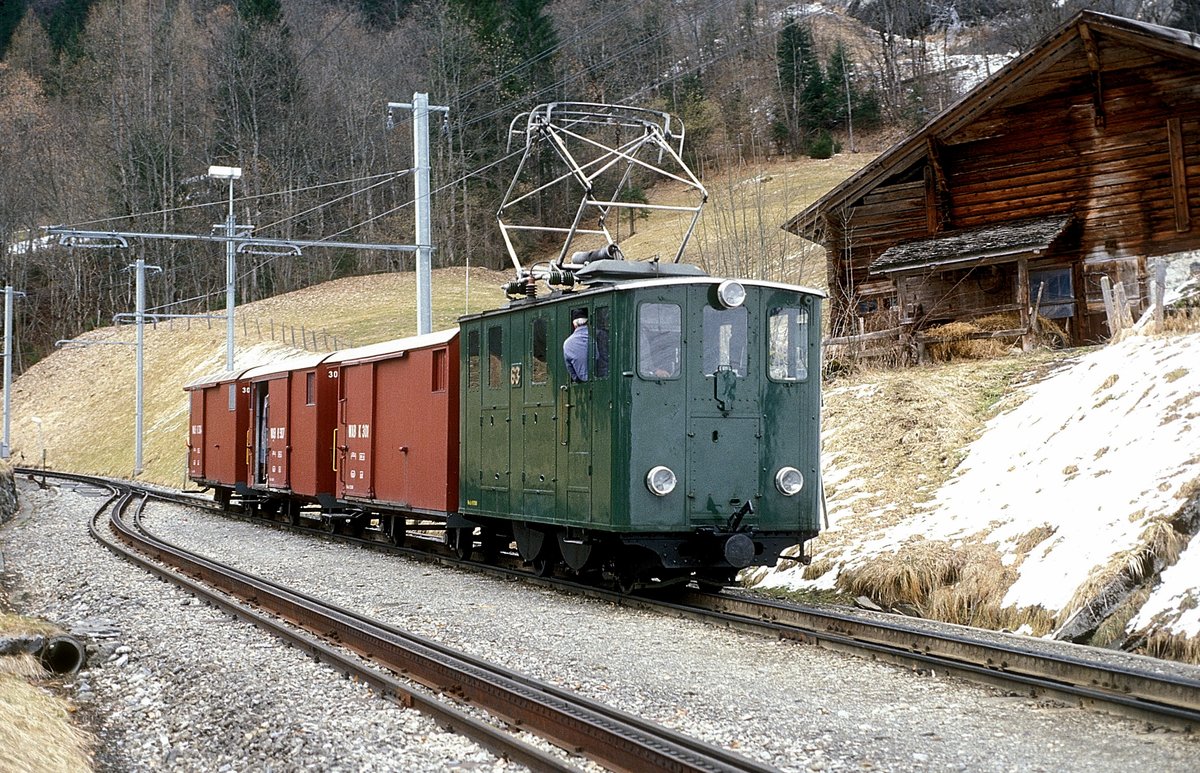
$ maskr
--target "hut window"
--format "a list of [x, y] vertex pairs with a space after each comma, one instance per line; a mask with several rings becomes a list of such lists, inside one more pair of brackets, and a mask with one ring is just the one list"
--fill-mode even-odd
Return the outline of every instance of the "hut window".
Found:
[[1039, 289], [1041, 287], [1041, 298], [1037, 314], [1047, 319], [1061, 319], [1073, 317], [1075, 313], [1075, 300], [1072, 279], [1072, 272], [1070, 268], [1062, 268], [1049, 270], [1029, 271], [1029, 297], [1031, 302], [1037, 302]]
[[768, 375], [774, 381], [801, 381], [806, 379], [808, 374], [808, 313], [806, 309], [791, 307], [777, 307], [770, 310], [768, 318]]

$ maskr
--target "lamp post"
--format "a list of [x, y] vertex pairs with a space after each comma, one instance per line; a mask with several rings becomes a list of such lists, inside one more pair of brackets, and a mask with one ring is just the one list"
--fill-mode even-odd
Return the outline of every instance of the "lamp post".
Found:
[[236, 248], [233, 239], [235, 235], [235, 221], [233, 187], [233, 182], [242, 177], [242, 169], [238, 167], [220, 166], [214, 165], [209, 167], [208, 176], [213, 179], [224, 179], [229, 181], [228, 212], [226, 222], [226, 271], [227, 275], [226, 292], [227, 333], [226, 340], [226, 370], [232, 372], [234, 368], [234, 331]]

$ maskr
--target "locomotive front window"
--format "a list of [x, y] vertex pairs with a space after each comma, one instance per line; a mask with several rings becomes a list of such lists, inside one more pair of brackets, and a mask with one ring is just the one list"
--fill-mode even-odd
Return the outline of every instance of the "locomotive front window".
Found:
[[777, 307], [770, 310], [768, 318], [768, 375], [773, 381], [802, 381], [808, 378], [808, 313], [806, 309], [791, 307]]
[[468, 335], [468, 341], [467, 345], [468, 353], [468, 363], [467, 386], [469, 390], [478, 390], [480, 387], [480, 334], [478, 330], [472, 330]]
[[505, 375], [503, 365], [503, 329], [499, 326], [488, 327], [487, 343], [488, 349], [488, 364], [489, 368], [487, 384], [489, 388], [500, 388], [505, 382]]
[[733, 370], [738, 377], [744, 377], [747, 372], [747, 328], [748, 312], [744, 306], [727, 309], [719, 309], [708, 307], [703, 308], [703, 346], [702, 371], [704, 375], [711, 376], [721, 369]]
[[549, 369], [547, 357], [547, 320], [543, 317], [538, 317], [533, 320], [531, 335], [532, 368], [531, 383], [538, 384], [546, 384], [549, 379]]
[[638, 334], [638, 373], [644, 379], [678, 378], [680, 374], [682, 343], [681, 324], [682, 315], [680, 306], [669, 303], [646, 303], [639, 307]]

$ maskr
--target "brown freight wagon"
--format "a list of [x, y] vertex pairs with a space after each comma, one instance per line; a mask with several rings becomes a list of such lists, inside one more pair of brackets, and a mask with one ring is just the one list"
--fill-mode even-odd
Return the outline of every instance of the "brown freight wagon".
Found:
[[337, 372], [339, 403], [335, 447], [337, 499], [347, 503], [356, 503], [419, 514], [442, 515], [457, 511], [459, 422], [458, 371], [459, 342], [457, 328], [343, 351], [330, 356], [324, 365]]
[[249, 425], [249, 386], [242, 380], [243, 370], [231, 374], [227, 372], [188, 384], [184, 389], [189, 392], [190, 414], [188, 444], [188, 478], [199, 485], [214, 488], [217, 501], [228, 504], [232, 492], [240, 487], [244, 490], [248, 467], [246, 438]]
[[243, 374], [242, 380], [250, 386], [249, 488], [269, 494], [288, 495], [289, 510], [293, 515], [305, 499], [330, 508], [334, 503], [333, 439], [337, 413], [337, 371], [323, 364], [332, 355], [318, 354], [294, 358], [252, 368]]

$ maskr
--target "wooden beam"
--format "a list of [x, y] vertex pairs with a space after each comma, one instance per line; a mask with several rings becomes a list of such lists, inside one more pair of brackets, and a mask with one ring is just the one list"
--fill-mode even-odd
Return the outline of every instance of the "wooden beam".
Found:
[[1191, 229], [1188, 196], [1187, 176], [1181, 120], [1178, 116], [1167, 120], [1167, 131], [1170, 160], [1172, 194], [1174, 201], [1176, 232], [1185, 232]]
[[942, 161], [941, 144], [936, 137], [931, 135], [926, 138], [926, 148], [927, 164], [925, 170], [925, 197], [927, 230], [930, 235], [940, 232], [946, 226], [950, 209], [949, 202], [949, 184]]
[[1106, 116], [1103, 103], [1103, 92], [1102, 65], [1096, 40], [1087, 24], [1080, 23], [1079, 28], [1079, 33], [1087, 58], [1092, 78], [1092, 90], [1095, 126], [1103, 128], [1106, 124]]

